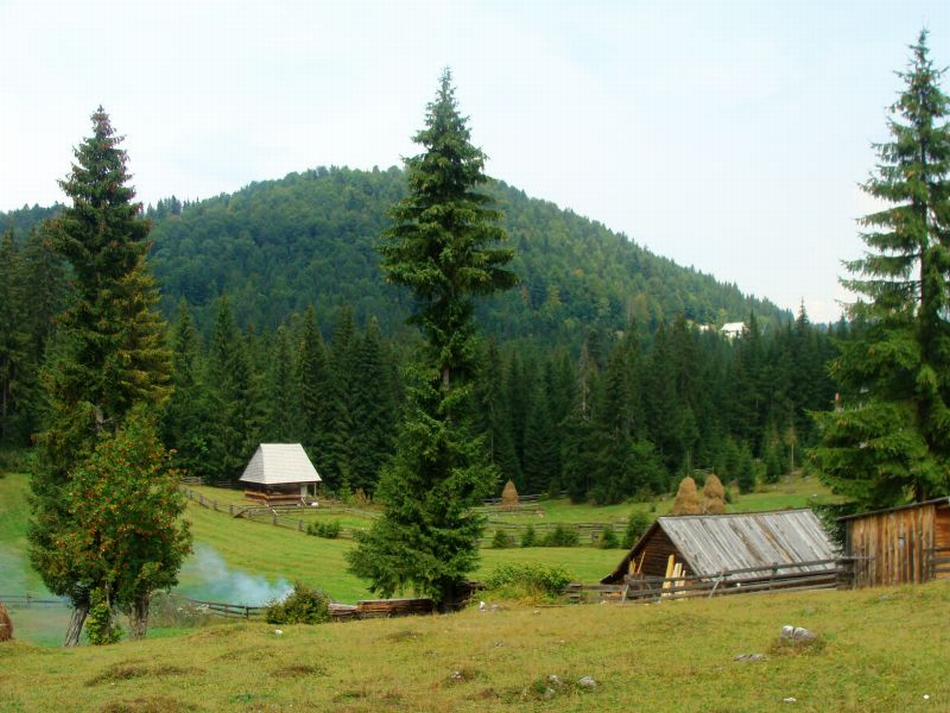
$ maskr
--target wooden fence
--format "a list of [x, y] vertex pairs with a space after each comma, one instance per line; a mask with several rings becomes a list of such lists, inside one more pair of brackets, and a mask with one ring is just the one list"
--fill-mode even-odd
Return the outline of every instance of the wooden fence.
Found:
[[[837, 588], [839, 583], [839, 561], [832, 559], [826, 559], [793, 564], [775, 564], [769, 567], [758, 567], [723, 571], [714, 575], [694, 575], [668, 578], [655, 576], [629, 575], [622, 584], [604, 585], [586, 585], [576, 582], [567, 586], [568, 599], [575, 602], [594, 601], [631, 601], [642, 602], [776, 591], [786, 592]], [[796, 572], [803, 566], [821, 568]]]
[[8, 595], [0, 594], [0, 602], [8, 605], [25, 608], [30, 608], [34, 606], [69, 606], [69, 601], [62, 598], [38, 597], [30, 594], [20, 595]]
[[[304, 512], [311, 512], [310, 508], [298, 505], [262, 506], [220, 502], [182, 485], [181, 490], [189, 500], [205, 508], [231, 516], [306, 533], [308, 524], [315, 520], [305, 520], [292, 516]], [[498, 530], [504, 531], [517, 545], [521, 536], [529, 527], [533, 528], [539, 541], [559, 527], [577, 532], [580, 546], [597, 544], [604, 529], [609, 525], [619, 534], [623, 523], [558, 523], [552, 522], [526, 523], [510, 523], [490, 520], [480, 539], [480, 546], [489, 546]], [[380, 515], [373, 511], [335, 505], [325, 505], [313, 509], [322, 515], [349, 514], [371, 519]], [[366, 529], [352, 526], [341, 526], [338, 538], [351, 540], [355, 538], [357, 533]]]
[[[385, 618], [413, 615], [430, 614], [434, 612], [434, 602], [430, 599], [385, 599], [381, 600], [363, 600], [354, 605], [331, 603], [329, 607], [332, 621], [345, 621], [358, 619]], [[189, 602], [201, 611], [226, 618], [251, 620], [263, 618], [266, 607], [205, 601], [188, 599]]]

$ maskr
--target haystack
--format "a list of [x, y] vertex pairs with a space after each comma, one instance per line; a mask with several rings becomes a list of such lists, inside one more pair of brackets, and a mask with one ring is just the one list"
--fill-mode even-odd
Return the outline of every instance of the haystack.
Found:
[[511, 479], [509, 479], [504, 488], [501, 497], [501, 509], [509, 510], [517, 508], [519, 504], [519, 495], [515, 485]]
[[12, 622], [6, 609], [2, 602], [0, 602], [0, 642], [11, 640], [13, 639], [13, 627]]
[[710, 474], [706, 481], [703, 491], [704, 497], [704, 512], [710, 514], [724, 514], [726, 510], [725, 505], [725, 492], [722, 484], [719, 478], [714, 474]]
[[688, 515], [701, 514], [702, 510], [698, 498], [696, 483], [692, 477], [686, 476], [681, 482], [675, 500], [672, 511], [672, 515]]

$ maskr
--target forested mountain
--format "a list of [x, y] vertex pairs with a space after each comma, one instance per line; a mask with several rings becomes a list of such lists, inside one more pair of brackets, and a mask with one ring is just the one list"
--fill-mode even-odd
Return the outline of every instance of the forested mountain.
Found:
[[[319, 324], [332, 323], [342, 305], [350, 305], [358, 323], [374, 315], [386, 335], [398, 332], [410, 307], [403, 292], [384, 283], [375, 247], [387, 224], [386, 210], [404, 195], [404, 174], [398, 169], [363, 171], [340, 168], [319, 168], [272, 181], [254, 183], [237, 192], [191, 203], [170, 198], [147, 210], [152, 222], [152, 265], [163, 291], [163, 311], [171, 319], [182, 295], [194, 311], [199, 329], [207, 335], [213, 322], [213, 300], [226, 292], [237, 323], [274, 328], [292, 312], [302, 312], [312, 304]], [[523, 337], [541, 338], [546, 344], [569, 343], [578, 348], [590, 325], [619, 330], [632, 318], [652, 331], [659, 322], [681, 315], [700, 324], [742, 320], [754, 311], [763, 325], [792, 317], [770, 303], [745, 296], [735, 287], [656, 255], [600, 224], [498, 182], [491, 190], [516, 254], [513, 268], [522, 280], [518, 288], [481, 304], [479, 320], [484, 330], [502, 340]], [[13, 224], [19, 237], [25, 235], [34, 221], [48, 216], [49, 210], [33, 208], [0, 215], [0, 227]]]
[[[743, 296], [737, 288], [659, 257], [598, 224], [501, 184], [491, 188], [516, 252], [512, 265], [521, 281], [515, 289], [478, 306], [489, 338], [482, 344], [472, 415], [493, 463], [520, 491], [568, 490], [574, 498], [609, 502], [666, 491], [683, 472], [713, 470], [745, 490], [790, 468], [797, 451], [817, 437], [806, 411], [830, 408], [836, 389], [824, 366], [837, 350], [827, 329], [810, 325], [803, 311], [796, 321], [773, 305]], [[387, 224], [387, 209], [404, 195], [403, 172], [319, 169], [195, 203], [166, 199], [147, 211], [152, 220], [152, 261], [172, 328], [174, 394], [164, 414], [165, 441], [177, 450], [177, 464], [195, 475], [235, 478], [258, 442], [298, 441], [306, 445], [331, 491], [374, 491], [382, 464], [390, 457], [405, 401], [402, 373], [418, 340], [403, 324], [411, 309], [408, 296], [383, 281], [376, 245]], [[0, 444], [25, 445], [43, 421], [42, 368], [60, 348], [49, 318], [70, 300], [62, 257], [53, 252], [43, 220], [54, 210], [35, 208], [0, 217], [8, 227], [2, 242], [0, 320]], [[730, 340], [702, 324], [745, 321], [743, 336]]]

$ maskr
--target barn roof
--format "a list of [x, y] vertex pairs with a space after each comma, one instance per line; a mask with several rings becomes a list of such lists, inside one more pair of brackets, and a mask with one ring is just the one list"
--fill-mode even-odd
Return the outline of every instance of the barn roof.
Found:
[[265, 485], [321, 482], [321, 478], [307, 456], [301, 444], [260, 444], [241, 476], [240, 481]]
[[[834, 550], [816, 515], [809, 509], [796, 510], [718, 515], [701, 515], [660, 517], [634, 546], [609, 579], [621, 572], [625, 573], [632, 557], [636, 556], [658, 529], [662, 529], [679, 552], [692, 573], [698, 575], [711, 575], [726, 571], [750, 569], [761, 566], [763, 572], [755, 571], [733, 576], [728, 579], [758, 578], [774, 564], [791, 564], [833, 559]], [[787, 574], [797, 571], [826, 570], [828, 565], [808, 565], [800, 568], [782, 570]]]

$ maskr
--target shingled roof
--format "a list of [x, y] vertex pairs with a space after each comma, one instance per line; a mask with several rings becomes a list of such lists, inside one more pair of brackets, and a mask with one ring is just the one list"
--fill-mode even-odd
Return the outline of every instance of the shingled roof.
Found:
[[[743, 570], [762, 566], [762, 570], [735, 575], [726, 579], [753, 579], [766, 573], [773, 564], [793, 564], [833, 559], [834, 555], [832, 544], [813, 511], [809, 509], [718, 515], [670, 516], [658, 518], [604, 582], [613, 582], [627, 573], [630, 560], [638, 557], [645, 546], [661, 530], [679, 553], [677, 559], [685, 561], [690, 572], [697, 575], [715, 575], [725, 571]], [[805, 565], [799, 568], [785, 569], [785, 573], [825, 570], [827, 565]]]
[[240, 479], [243, 482], [265, 485], [274, 485], [321, 482], [321, 479], [300, 443], [293, 444], [260, 444], [244, 471]]

